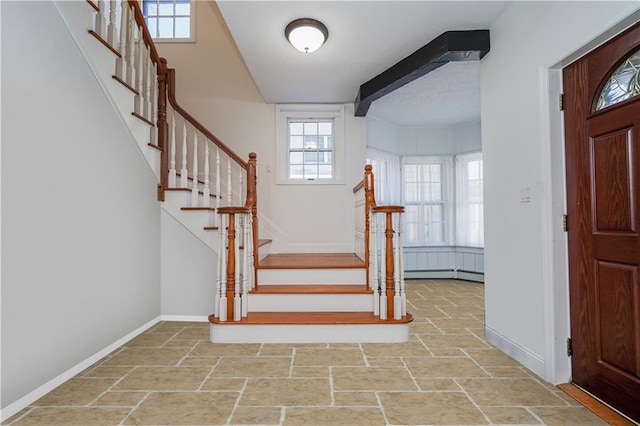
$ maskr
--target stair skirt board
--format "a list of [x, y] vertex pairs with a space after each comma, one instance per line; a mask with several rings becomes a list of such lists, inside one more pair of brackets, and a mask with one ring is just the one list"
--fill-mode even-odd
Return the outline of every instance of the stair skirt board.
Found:
[[363, 268], [356, 268], [352, 269], [258, 269], [258, 281], [259, 285], [268, 285], [272, 284], [285, 285], [330, 284], [362, 284], [366, 282], [366, 270]]
[[409, 323], [375, 324], [251, 324], [253, 325], [228, 323], [223, 325], [210, 324], [210, 338], [212, 343], [402, 343], [409, 341]]
[[374, 307], [372, 294], [341, 294], [337, 295], [333, 294], [249, 294], [248, 301], [248, 312], [287, 312], [293, 310], [303, 312], [351, 312], [355, 311], [362, 312], [372, 312]]

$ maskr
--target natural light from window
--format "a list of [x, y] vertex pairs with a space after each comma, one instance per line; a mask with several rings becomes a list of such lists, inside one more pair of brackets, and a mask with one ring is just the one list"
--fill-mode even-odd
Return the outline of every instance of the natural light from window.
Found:
[[190, 0], [143, 0], [143, 13], [148, 28], [151, 35], [154, 39], [192, 39], [192, 18], [193, 6]]

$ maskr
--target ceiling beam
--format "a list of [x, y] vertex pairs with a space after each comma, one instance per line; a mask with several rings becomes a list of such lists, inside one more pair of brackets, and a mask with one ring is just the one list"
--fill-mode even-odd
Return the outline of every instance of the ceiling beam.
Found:
[[451, 61], [474, 61], [482, 59], [490, 50], [489, 30], [471, 30], [469, 31], [449, 31], [442, 34], [424, 46], [378, 75], [360, 86], [355, 103], [355, 116], [365, 117], [372, 102], [416, 79], [442, 66]]

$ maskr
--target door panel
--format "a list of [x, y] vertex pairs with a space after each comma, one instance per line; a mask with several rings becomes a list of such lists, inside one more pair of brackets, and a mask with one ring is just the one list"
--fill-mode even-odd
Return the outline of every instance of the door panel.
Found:
[[565, 68], [563, 75], [565, 95], [565, 131], [568, 211], [569, 221], [569, 264], [571, 332], [573, 345], [572, 372], [573, 382], [608, 403], [635, 420], [640, 421], [640, 239], [639, 233], [640, 187], [640, 96], [594, 113], [592, 108], [602, 86], [623, 59], [640, 48], [640, 24]]

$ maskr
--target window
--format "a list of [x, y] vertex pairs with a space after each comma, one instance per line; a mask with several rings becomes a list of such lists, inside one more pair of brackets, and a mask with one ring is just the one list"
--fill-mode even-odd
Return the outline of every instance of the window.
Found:
[[456, 156], [456, 170], [457, 192], [456, 214], [457, 218], [456, 235], [457, 245], [466, 246], [476, 246], [481, 247], [484, 245], [483, 196], [483, 162], [481, 153], [475, 153]]
[[179, 41], [193, 41], [195, 33], [194, 29], [195, 15], [195, 1], [185, 0], [143, 0], [143, 14], [150, 33], [153, 38], [160, 41], [164, 40]]
[[595, 109], [599, 110], [639, 95], [640, 93], [640, 51], [636, 51], [621, 64], [610, 77], [601, 92], [597, 100]]
[[344, 184], [344, 107], [340, 105], [283, 105], [277, 107], [278, 120], [276, 125], [277, 129], [278, 149], [277, 184]]
[[379, 204], [392, 204], [394, 205], [401, 204], [401, 192], [398, 183], [401, 179], [400, 168], [400, 158], [397, 154], [392, 154], [369, 148], [367, 151], [367, 164], [371, 164], [374, 177], [374, 183], [376, 202]]
[[404, 157], [403, 162], [403, 196], [405, 209], [404, 222], [404, 237], [405, 245], [445, 245], [449, 243], [450, 227], [450, 221], [449, 216], [451, 199], [449, 186], [451, 166], [449, 159], [437, 157]]

